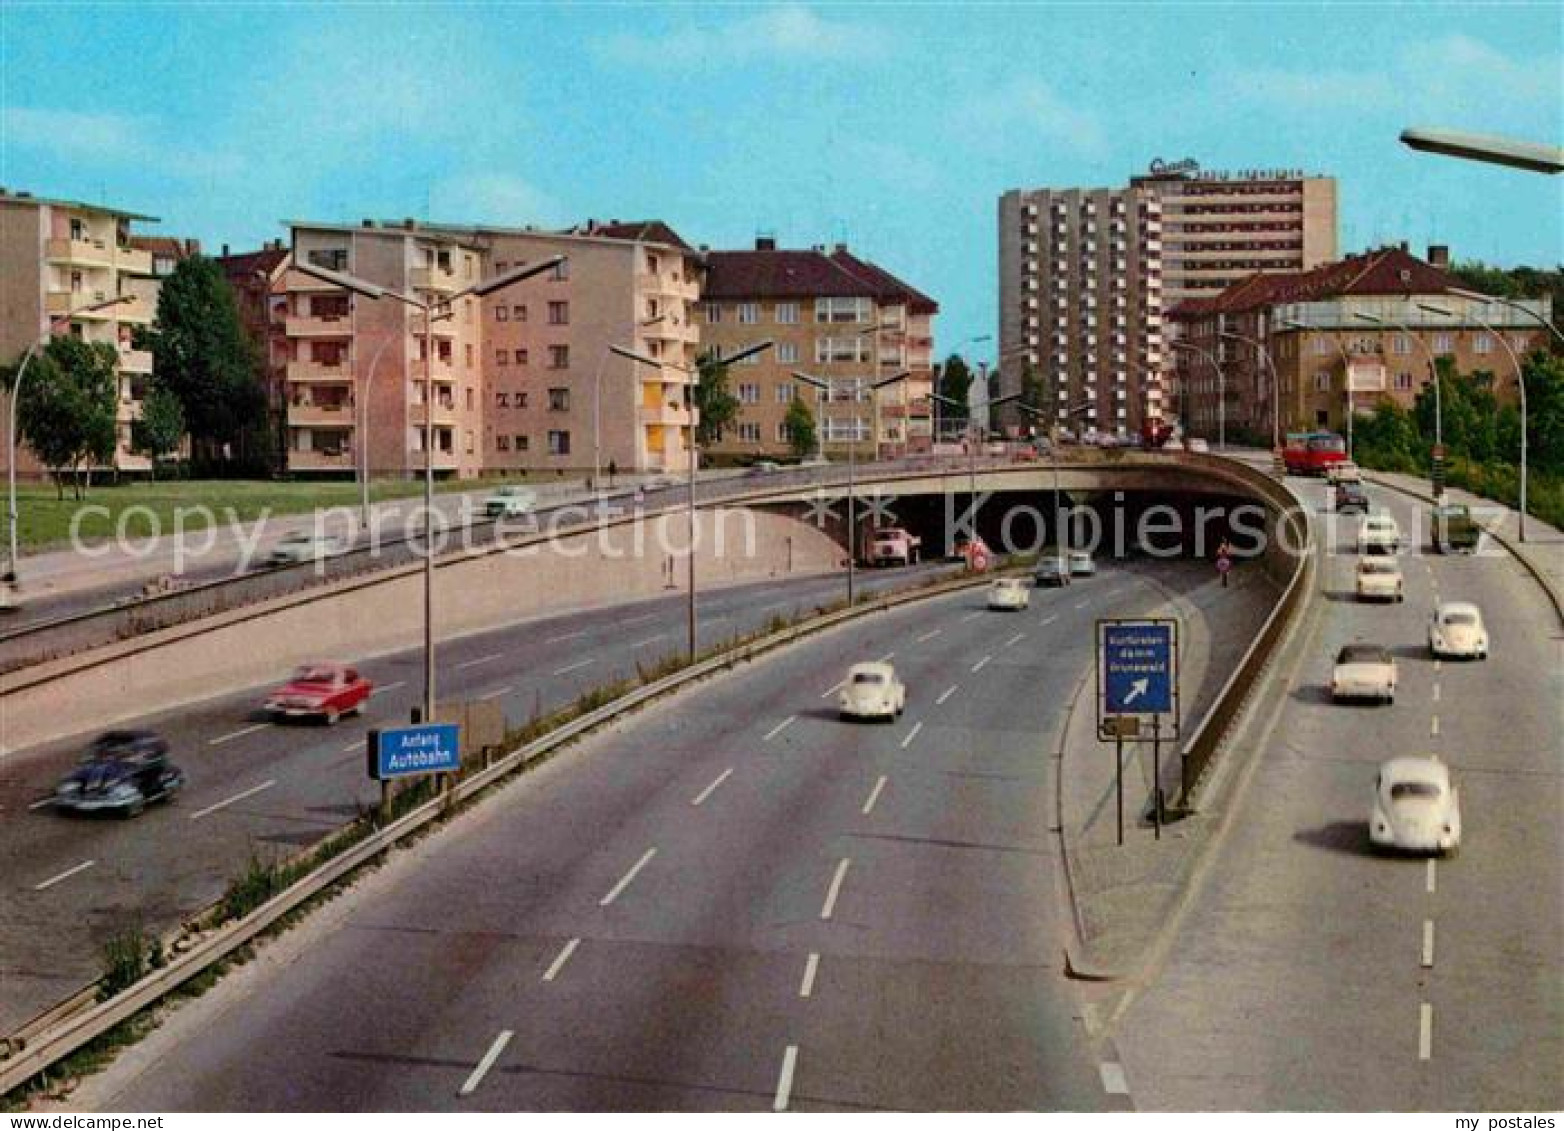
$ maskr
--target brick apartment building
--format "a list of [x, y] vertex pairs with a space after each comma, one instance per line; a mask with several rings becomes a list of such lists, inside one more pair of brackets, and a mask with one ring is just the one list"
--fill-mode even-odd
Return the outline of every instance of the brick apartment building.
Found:
[[[846, 455], [849, 443], [857, 443], [859, 455], [891, 456], [928, 450], [932, 442], [933, 320], [939, 310], [935, 301], [881, 268], [853, 254], [845, 244], [796, 250], [777, 248], [774, 238], [760, 237], [752, 250], [707, 251], [707, 279], [698, 312], [701, 347], [731, 353], [768, 338], [775, 347], [731, 367], [728, 385], [741, 404], [739, 415], [713, 446], [713, 453], [738, 458], [768, 458], [792, 454], [784, 420], [793, 398], [806, 397], [814, 415], [819, 443], [827, 454]], [[793, 377], [795, 370], [834, 382], [834, 399]], [[874, 393], [868, 387], [875, 381], [907, 370], [909, 378]]]

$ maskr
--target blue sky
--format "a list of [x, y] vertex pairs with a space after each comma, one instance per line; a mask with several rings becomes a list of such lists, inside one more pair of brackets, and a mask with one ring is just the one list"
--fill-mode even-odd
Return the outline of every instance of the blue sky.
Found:
[[1210, 168], [1299, 166], [1339, 177], [1343, 249], [1402, 239], [1451, 243], [1457, 258], [1552, 265], [1564, 260], [1564, 180], [1410, 153], [1395, 141], [1403, 125], [1442, 125], [1559, 143], [1564, 133], [1564, 6], [1395, 4], [620, 5], [474, 4], [35, 4], [0, 2], [0, 185], [149, 212], [164, 219], [159, 230], [244, 249], [281, 235], [284, 217], [354, 222], [364, 216], [553, 225], [591, 218], [666, 218], [693, 243], [742, 248], [763, 230], [792, 247], [841, 239], [940, 300], [939, 348], [995, 330], [995, 198], [1010, 186], [1119, 185], [1155, 157], [1194, 157]]

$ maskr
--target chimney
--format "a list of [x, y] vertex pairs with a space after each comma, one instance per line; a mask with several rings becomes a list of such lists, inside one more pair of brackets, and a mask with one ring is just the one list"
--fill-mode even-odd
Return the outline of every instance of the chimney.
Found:
[[835, 254], [846, 254], [848, 250], [848, 245], [844, 242], [839, 242], [834, 245], [833, 252]]
[[1429, 244], [1427, 254], [1427, 260], [1431, 266], [1443, 269], [1448, 268], [1450, 263], [1449, 245]]
[[415, 231], [417, 226], [416, 220], [412, 218], [404, 218], [403, 222], [403, 226], [406, 231]]
[[1404, 240], [1399, 242], [1399, 250], [1404, 253], [1409, 253], [1409, 242]]
[[755, 241], [755, 251], [776, 251], [776, 241], [774, 237], [766, 236], [758, 236]]
[[221, 258], [228, 258], [230, 254], [230, 246], [226, 243], [221, 244]]
[[375, 225], [373, 220], [369, 218], [363, 218], [361, 221], [361, 227], [365, 229], [372, 229]]

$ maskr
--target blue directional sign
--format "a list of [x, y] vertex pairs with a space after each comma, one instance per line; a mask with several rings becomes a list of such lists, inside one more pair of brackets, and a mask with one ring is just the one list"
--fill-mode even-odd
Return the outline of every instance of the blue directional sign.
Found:
[[380, 780], [427, 773], [459, 770], [461, 765], [459, 727], [456, 723], [437, 723], [371, 731], [369, 738], [368, 767], [370, 778]]
[[1173, 738], [1178, 729], [1177, 622], [1172, 620], [1127, 620], [1098, 622], [1098, 644], [1099, 733], [1125, 733], [1122, 727], [1106, 727], [1106, 719], [1130, 717], [1156, 722], [1159, 736]]

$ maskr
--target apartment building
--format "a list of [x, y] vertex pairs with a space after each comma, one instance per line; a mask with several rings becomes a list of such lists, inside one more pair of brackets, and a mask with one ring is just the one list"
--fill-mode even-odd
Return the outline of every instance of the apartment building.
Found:
[[[793, 398], [806, 397], [813, 411], [820, 446], [828, 454], [846, 456], [849, 444], [857, 444], [859, 455], [887, 457], [928, 450], [932, 443], [933, 320], [939, 311], [935, 301], [885, 270], [853, 254], [845, 244], [800, 250], [779, 249], [774, 238], [760, 237], [752, 250], [708, 251], [708, 274], [698, 317], [702, 348], [732, 354], [757, 341], [772, 339], [774, 348], [732, 366], [729, 389], [740, 402], [740, 413], [712, 448], [716, 454], [738, 458], [785, 457], [793, 452], [784, 421]], [[793, 377], [795, 370], [832, 382], [832, 398]], [[910, 376], [875, 393], [870, 385], [904, 371]]]
[[[31, 345], [51, 333], [71, 333], [86, 340], [114, 345], [119, 355], [119, 403], [117, 415], [117, 447], [112, 466], [122, 470], [145, 470], [150, 462], [131, 451], [131, 424], [139, 417], [145, 386], [152, 370], [151, 352], [133, 348], [134, 329], [149, 325], [155, 316], [158, 285], [150, 253], [132, 246], [131, 224], [156, 222], [156, 218], [122, 210], [0, 189], [0, 352], [7, 364], [19, 360]], [[18, 453], [18, 475], [40, 477], [46, 470], [23, 444]], [[131, 296], [133, 300], [89, 313], [80, 308], [121, 295]], [[0, 393], [0, 411], [9, 412], [8, 398]]]
[[221, 254], [215, 259], [234, 295], [242, 327], [264, 365], [263, 379], [273, 442], [276, 446], [271, 464], [279, 470], [287, 468], [287, 447], [289, 443], [286, 320], [288, 301], [286, 282], [292, 255], [280, 240], [270, 241], [258, 251], [231, 254], [228, 245], [223, 245]]
[[[1186, 300], [1169, 313], [1181, 340], [1196, 348], [1176, 350], [1179, 382], [1185, 394], [1188, 431], [1215, 437], [1223, 418], [1219, 407], [1225, 394], [1227, 427], [1262, 435], [1302, 428], [1345, 430], [1348, 410], [1367, 414], [1383, 399], [1409, 408], [1430, 379], [1429, 358], [1450, 357], [1459, 373], [1489, 372], [1500, 401], [1514, 402], [1519, 396], [1509, 350], [1519, 356], [1548, 345], [1548, 331], [1522, 312], [1495, 304], [1476, 304], [1447, 293], [1459, 283], [1446, 272], [1448, 249], [1433, 246], [1426, 261], [1411, 255], [1404, 244], [1355, 255], [1302, 272], [1253, 275], [1212, 298]], [[1521, 304], [1544, 318], [1551, 317], [1551, 302], [1546, 298]], [[1438, 315], [1424, 306], [1450, 311]]]
[[[1162, 414], [1160, 376], [1164, 352], [1161, 206], [1155, 195], [1140, 189], [1036, 189], [1007, 191], [999, 200], [998, 219], [1000, 286], [1000, 396], [1021, 392], [1024, 370], [1029, 366], [1043, 379], [1047, 397], [1043, 409], [1068, 426], [1125, 434], [1138, 428], [1144, 416]], [[999, 410], [999, 422], [1014, 425], [1032, 423], [1009, 405]]]
[[[661, 221], [589, 223], [564, 231], [408, 222], [351, 225], [292, 224], [294, 256], [433, 302], [457, 296], [481, 280], [545, 258], [567, 256], [554, 270], [483, 297], [458, 296], [448, 317], [433, 322], [434, 454], [437, 473], [464, 477], [530, 470], [578, 471], [612, 464], [622, 470], [679, 472], [687, 467], [697, 331], [690, 312], [700, 290], [701, 257]], [[351, 471], [360, 456], [356, 429], [366, 427], [372, 474], [412, 474], [423, 467], [424, 339], [421, 312], [403, 302], [357, 298], [294, 269], [285, 271], [282, 362], [285, 372], [289, 471]], [[643, 366], [608, 352], [612, 343], [662, 363]]]
[[1147, 173], [1130, 178], [1130, 186], [1150, 194], [1161, 205], [1163, 297], [1167, 309], [1191, 297], [1211, 297], [1256, 272], [1297, 272], [1331, 262], [1337, 257], [1337, 186], [1335, 178], [1291, 169], [1246, 169], [1235, 171], [1203, 171], [1193, 159], [1171, 162], [1153, 160]]

